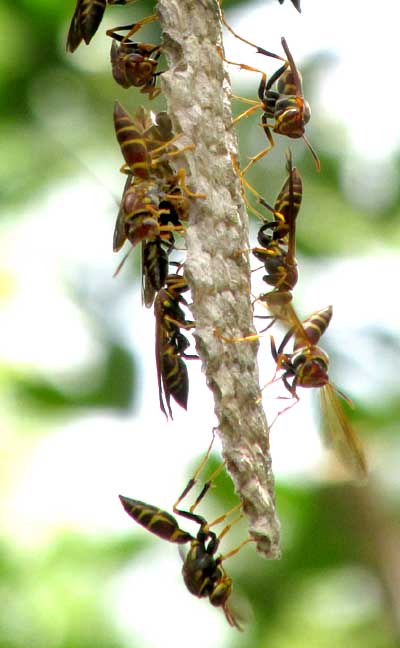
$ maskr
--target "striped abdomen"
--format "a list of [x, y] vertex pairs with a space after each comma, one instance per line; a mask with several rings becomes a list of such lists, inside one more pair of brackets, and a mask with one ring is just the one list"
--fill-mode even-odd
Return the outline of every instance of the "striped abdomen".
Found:
[[[310, 317], [303, 321], [302, 326], [305, 336], [301, 336], [294, 334], [295, 340], [294, 347], [294, 351], [291, 357], [291, 362], [296, 378], [297, 385], [304, 387], [319, 388], [324, 386], [329, 383], [328, 369], [329, 365], [329, 357], [317, 344], [330, 322], [332, 315], [332, 307], [329, 306], [312, 314]], [[306, 345], [306, 339], [309, 343]]]
[[144, 302], [147, 308], [151, 307], [153, 303], [155, 294], [163, 287], [168, 273], [168, 253], [163, 244], [161, 239], [157, 239], [153, 241], [148, 241], [143, 244], [142, 253], [143, 294]]
[[[189, 387], [189, 382], [187, 368], [185, 363], [180, 356], [177, 348], [174, 343], [169, 342], [164, 345], [161, 351], [160, 366], [161, 375], [167, 404], [169, 404], [171, 395], [179, 405], [186, 410], [187, 406]], [[184, 346], [182, 339], [183, 338], [187, 341], [184, 335], [180, 333], [180, 345]]]
[[119, 496], [123, 507], [130, 517], [149, 531], [163, 539], [174, 543], [183, 544], [192, 540], [192, 536], [188, 533], [180, 529], [175, 518], [167, 512], [144, 502], [123, 496]]
[[96, 32], [101, 22], [106, 6], [106, 0], [78, 0], [77, 5], [71, 23], [67, 39], [67, 50], [73, 53], [83, 39], [87, 45]]
[[125, 161], [130, 171], [135, 177], [146, 181], [150, 178], [151, 164], [151, 157], [146, 144], [145, 140], [140, 132], [135, 127], [133, 119], [125, 109], [116, 101], [114, 111], [114, 123], [116, 135]]
[[302, 198], [302, 179], [296, 167], [292, 167], [291, 161], [291, 157], [288, 157], [288, 169], [289, 175], [282, 188], [276, 200], [274, 207], [276, 211], [283, 216], [283, 222], [278, 215], [278, 224], [275, 229], [274, 234], [274, 240], [282, 239], [288, 232], [290, 227], [294, 222], [300, 209]]
[[[303, 321], [302, 325], [307, 338], [311, 345], [316, 345], [327, 328], [331, 319], [333, 310], [331, 305], [314, 313], [309, 317]], [[294, 346], [294, 350], [304, 345], [304, 340], [296, 340]]]

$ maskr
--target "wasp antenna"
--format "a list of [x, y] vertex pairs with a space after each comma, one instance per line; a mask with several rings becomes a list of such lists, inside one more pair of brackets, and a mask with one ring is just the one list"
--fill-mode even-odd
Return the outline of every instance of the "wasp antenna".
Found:
[[311, 144], [305, 135], [303, 133], [302, 137], [307, 146], [311, 153], [315, 162], [316, 168], [318, 172], [320, 171], [321, 167], [320, 161], [318, 156]]

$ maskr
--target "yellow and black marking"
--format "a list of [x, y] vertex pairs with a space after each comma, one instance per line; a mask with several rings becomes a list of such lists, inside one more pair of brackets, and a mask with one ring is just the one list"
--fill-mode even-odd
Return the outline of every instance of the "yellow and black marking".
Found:
[[[261, 125], [268, 140], [268, 146], [251, 159], [242, 172], [243, 176], [251, 166], [271, 151], [275, 144], [273, 136], [271, 131], [292, 138], [303, 138], [314, 159], [318, 171], [320, 167], [320, 163], [317, 155], [305, 135], [305, 127], [310, 119], [311, 113], [309, 105], [303, 94], [301, 77], [288, 46], [285, 37], [280, 38], [286, 59], [267, 50], [238, 35], [223, 19], [225, 25], [236, 38], [255, 48], [258, 53], [284, 61], [283, 65], [267, 80], [267, 76], [265, 72], [247, 65], [226, 60], [226, 62], [237, 66], [242, 69], [262, 74], [258, 90], [258, 101], [236, 97], [251, 106], [233, 120], [234, 124], [260, 110], [262, 111]], [[272, 89], [276, 82], [276, 90]], [[273, 120], [272, 125], [268, 120]]]
[[116, 135], [125, 161], [125, 165], [121, 170], [127, 169], [127, 172], [132, 174], [136, 178], [143, 180], [149, 180], [151, 176], [151, 156], [149, 152], [145, 141], [142, 135], [135, 126], [132, 118], [119, 102], [116, 102], [114, 109], [114, 123]]
[[290, 246], [290, 239], [295, 239], [295, 222], [301, 206], [303, 190], [302, 187], [302, 180], [299, 171], [293, 165], [292, 156], [290, 148], [287, 153], [287, 162], [286, 167], [288, 176], [277, 197], [274, 207], [276, 218], [274, 226], [273, 235], [273, 240], [283, 240], [288, 236]]
[[164, 240], [160, 237], [153, 241], [146, 241], [142, 243], [142, 296], [143, 302], [147, 308], [150, 308], [153, 304], [156, 293], [163, 287], [168, 273], [169, 266], [168, 255], [173, 243], [173, 239]]
[[[77, 0], [76, 6], [68, 32], [66, 48], [70, 53], [74, 52], [83, 40], [88, 45], [96, 32], [102, 20], [107, 4], [107, 0]], [[137, 0], [108, 0], [108, 5], [126, 5], [134, 2]]]
[[[326, 353], [316, 345], [328, 325], [332, 314], [331, 306], [313, 314], [303, 322], [300, 321], [290, 302], [282, 308], [275, 309], [279, 314], [279, 320], [289, 328], [277, 350], [273, 338], [271, 342], [271, 350], [278, 367], [284, 370], [282, 381], [293, 397], [297, 398], [296, 386], [315, 388], [321, 387], [329, 382], [328, 371], [329, 359]], [[284, 353], [284, 350], [291, 338], [293, 342], [293, 353]], [[320, 328], [324, 322], [325, 328]]]
[[[329, 306], [316, 312], [311, 315], [302, 323], [305, 334], [310, 344], [316, 345], [319, 341], [319, 340], [326, 330], [331, 320], [333, 311], [332, 306]], [[298, 345], [296, 341], [294, 348], [296, 349]], [[301, 341], [300, 339], [300, 344], [304, 344]]]
[[251, 248], [253, 255], [263, 263], [267, 273], [262, 279], [273, 288], [273, 290], [262, 295], [258, 298], [269, 305], [286, 304], [292, 300], [292, 292], [298, 280], [297, 262], [295, 257], [296, 249], [296, 219], [300, 209], [302, 197], [302, 181], [299, 172], [293, 165], [290, 149], [287, 155], [287, 165], [288, 177], [278, 195], [273, 210], [254, 189], [251, 190], [258, 196], [258, 202], [274, 213], [275, 217], [274, 221], [265, 221], [259, 230], [257, 237], [260, 247]]
[[67, 38], [67, 44], [66, 48], [70, 53], [74, 52], [83, 40], [88, 45], [96, 32], [102, 20], [105, 9], [107, 4], [106, 0], [77, 0], [77, 4], [72, 18]]
[[[133, 42], [131, 38], [142, 26], [156, 20], [157, 16], [153, 14], [135, 23], [116, 27], [105, 32], [113, 39], [110, 53], [111, 59], [113, 77], [118, 84], [125, 88], [134, 87], [140, 88], [140, 92], [148, 95], [151, 101], [160, 94], [160, 89], [155, 87], [157, 78], [162, 72], [157, 72], [158, 62], [162, 49], [160, 45], [156, 45], [148, 43]], [[118, 33], [121, 31], [127, 31], [125, 37]]]
[[[330, 323], [332, 315], [332, 306], [316, 311], [301, 323], [291, 303], [277, 309], [280, 320], [284, 322], [289, 329], [277, 350], [274, 341], [271, 337], [271, 352], [277, 364], [277, 368], [284, 370], [281, 376], [284, 386], [298, 402], [297, 387], [316, 388], [320, 389], [321, 399], [322, 427], [325, 433], [325, 437], [348, 467], [353, 477], [358, 480], [364, 480], [367, 475], [367, 465], [362, 446], [355, 432], [346, 417], [339, 400], [339, 396], [351, 404], [350, 400], [329, 381], [329, 357], [317, 344]], [[284, 352], [285, 348], [291, 338], [294, 340], [293, 353]], [[285, 408], [282, 413], [290, 408]]]
[[167, 512], [151, 505], [124, 496], [120, 496], [121, 503], [129, 516], [149, 531], [165, 540], [177, 544], [190, 543], [189, 548], [183, 563], [182, 574], [186, 586], [193, 595], [200, 598], [206, 597], [214, 607], [221, 607], [229, 624], [241, 630], [240, 625], [229, 607], [228, 600], [232, 592], [232, 578], [228, 576], [222, 564], [226, 559], [238, 553], [243, 546], [252, 540], [248, 537], [236, 547], [224, 555], [216, 555], [221, 540], [236, 522], [242, 518], [243, 514], [239, 512], [230, 523], [226, 524], [218, 535], [211, 530], [212, 526], [223, 522], [232, 514], [238, 511], [241, 507], [240, 503], [225, 513], [209, 523], [200, 515], [194, 512], [197, 506], [208, 491], [215, 478], [223, 468], [225, 464], [221, 464], [204, 484], [198, 496], [188, 511], [177, 507], [197, 482], [197, 478], [208, 459], [212, 445], [212, 441], [206, 455], [199, 467], [184, 489], [173, 508], [174, 513], [199, 525], [196, 537], [180, 528], [175, 518]]
[[167, 418], [173, 418], [170, 402], [171, 396], [182, 408], [187, 409], [189, 385], [187, 369], [183, 358], [198, 358], [185, 352], [191, 343], [180, 330], [194, 328], [195, 322], [186, 319], [185, 314], [180, 304], [188, 305], [182, 294], [188, 290], [187, 282], [181, 275], [171, 274], [166, 277], [165, 287], [160, 290], [155, 298], [154, 309], [156, 324], [156, 361], [160, 408]]
[[126, 512], [137, 522], [149, 531], [163, 539], [179, 544], [183, 544], [192, 541], [192, 535], [180, 529], [175, 518], [167, 512], [145, 503], [141, 501], [122, 496], [120, 496], [120, 500]]

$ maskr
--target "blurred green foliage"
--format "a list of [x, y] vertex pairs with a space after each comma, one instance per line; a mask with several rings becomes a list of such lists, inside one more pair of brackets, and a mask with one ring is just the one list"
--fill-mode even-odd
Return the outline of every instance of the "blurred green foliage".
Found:
[[[278, 484], [277, 501], [283, 527], [283, 559], [270, 565], [247, 550], [245, 560], [232, 560], [228, 571], [234, 576], [235, 590], [250, 602], [254, 616], [244, 635], [230, 635], [229, 646], [247, 648], [335, 648], [346, 645], [355, 648], [391, 648], [399, 645], [398, 581], [394, 575], [399, 557], [389, 548], [399, 546], [398, 492], [387, 498], [371, 487], [362, 491], [352, 486], [310, 484]], [[0, 191], [1, 219], [8, 223], [10, 211], [23, 217], [32, 201], [56, 181], [71, 176], [80, 157], [94, 152], [106, 159], [115, 146], [110, 117], [113, 98], [125, 100], [127, 95], [115, 86], [107, 67], [108, 49], [100, 55], [105, 58], [89, 70], [84, 60], [90, 51], [83, 44], [73, 58], [65, 54], [65, 39], [74, 3], [49, 0], [18, 0], [0, 5], [2, 36], [0, 47], [0, 137], [3, 145], [0, 160]], [[0, 546], [0, 648], [92, 648], [120, 648], [124, 643], [100, 593], [116, 571], [132, 560], [150, 560], [151, 548], [159, 541], [146, 535], [90, 539], [78, 532], [63, 531], [48, 548], [22, 550], [5, 539]], [[357, 254], [369, 251], [371, 243], [393, 244], [399, 240], [398, 203], [367, 220], [362, 210], [351, 204], [340, 187], [340, 159], [322, 155], [323, 174], [315, 174], [310, 154], [297, 147], [306, 189], [303, 201], [308, 223], [298, 222], [298, 248], [305, 257], [352, 255], [357, 240]], [[102, 373], [93, 380], [91, 389], [68, 393], [48, 378], [26, 371], [5, 372], [11, 394], [23, 412], [36, 417], [77, 415], [82, 410], [107, 408], [129, 413], [135, 402], [138, 383], [136, 363], [129, 346], [117, 341], [112, 331], [104, 328]], [[385, 405], [360, 406], [353, 416], [355, 424], [373, 438], [378, 430], [389, 446], [397, 440], [398, 399], [394, 398]], [[268, 200], [272, 201], [282, 182], [283, 171], [268, 161], [253, 170], [250, 178]], [[221, 475], [206, 504], [217, 513], [233, 505], [234, 497], [229, 479]], [[241, 155], [247, 157], [253, 123], [240, 124], [240, 139], [247, 144]], [[145, 16], [153, 7], [151, 1], [135, 5], [135, 15]], [[116, 23], [126, 21], [123, 7], [108, 8]], [[307, 87], [311, 87], [316, 60], [303, 72]], [[324, 140], [323, 126], [314, 121], [315, 142]], [[90, 328], [95, 317], [82, 299], [79, 307], [87, 311]], [[146, 38], [157, 38], [152, 27], [147, 27]], [[264, 189], [265, 168], [270, 175], [269, 187]], [[130, 108], [143, 100], [130, 95]], [[392, 355], [399, 354], [396, 339], [391, 346]], [[224, 8], [241, 3], [224, 0]], [[163, 99], [152, 106], [156, 111]], [[213, 459], [209, 471], [217, 465]], [[138, 636], [135, 644], [143, 646]]]

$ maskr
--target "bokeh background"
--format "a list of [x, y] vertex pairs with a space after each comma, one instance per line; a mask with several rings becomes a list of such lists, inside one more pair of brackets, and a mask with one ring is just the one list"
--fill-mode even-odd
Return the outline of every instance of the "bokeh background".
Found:
[[[72, 56], [65, 53], [65, 38], [75, 2], [17, 0], [1, 3], [0, 84], [0, 242], [0, 380], [0, 648], [110, 648], [213, 647], [328, 648], [340, 646], [389, 648], [400, 645], [399, 406], [400, 307], [398, 295], [400, 222], [399, 177], [400, 130], [395, 117], [399, 91], [395, 75], [398, 47], [396, 1], [303, 0], [301, 17], [290, 2], [224, 2], [227, 18], [239, 33], [272, 51], [280, 51], [280, 37], [284, 35], [302, 72], [305, 92], [314, 112], [307, 134], [322, 161], [319, 175], [303, 142], [290, 142], [304, 181], [304, 201], [298, 223], [299, 280], [296, 304], [303, 316], [332, 302], [335, 316], [323, 340], [331, 358], [332, 379], [353, 399], [356, 408], [348, 413], [366, 448], [371, 472], [368, 486], [352, 485], [320, 443], [317, 418], [308, 394], [274, 426], [271, 439], [283, 540], [283, 559], [267, 563], [249, 546], [226, 564], [235, 581], [234, 609], [247, 622], [243, 635], [229, 628], [221, 612], [189, 595], [180, 577], [181, 561], [176, 548], [131, 523], [117, 500], [118, 492], [170, 509], [207, 447], [213, 423], [212, 404], [197, 363], [191, 361], [189, 413], [175, 410], [175, 422], [167, 424], [159, 410], [153, 346], [153, 314], [140, 306], [139, 258], [132, 255], [117, 278], [111, 277], [119, 260], [111, 252], [112, 232], [123, 181], [118, 171], [121, 161], [112, 126], [112, 103], [117, 98], [132, 112], [144, 97], [117, 87], [111, 79], [106, 29], [150, 14], [152, 3], [108, 8], [103, 25], [89, 47], [82, 45]], [[284, 180], [284, 155], [288, 142], [278, 138], [276, 149], [253, 169], [248, 178], [271, 203]], [[201, 507], [207, 516], [217, 516], [236, 502], [229, 479], [222, 474]], [[238, 130], [243, 161], [265, 144], [257, 115], [241, 122]], [[225, 41], [228, 58], [273, 72], [275, 64], [229, 37]], [[259, 75], [231, 69], [236, 95], [255, 98]], [[260, 373], [265, 383], [273, 375], [266, 339], [261, 346]], [[245, 536], [245, 528], [234, 528], [224, 541], [222, 551], [228, 551]], [[143, 29], [143, 40], [158, 42], [156, 25]], [[276, 406], [268, 388], [264, 392], [267, 411]], [[153, 110], [164, 108], [161, 98], [152, 103]], [[219, 463], [216, 453], [207, 471]], [[235, 114], [244, 107], [236, 101]]]

